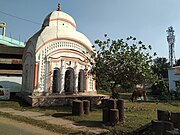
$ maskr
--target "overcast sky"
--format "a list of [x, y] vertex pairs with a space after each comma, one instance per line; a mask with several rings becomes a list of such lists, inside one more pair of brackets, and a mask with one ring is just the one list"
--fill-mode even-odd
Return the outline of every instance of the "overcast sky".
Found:
[[[143, 43], [148, 45], [152, 45], [154, 51], [156, 51], [159, 57], [164, 57], [168, 58], [168, 44], [166, 38], [167, 34], [166, 31], [170, 25], [174, 27], [176, 39], [175, 44], [175, 55], [178, 60], [180, 57], [180, 53], [177, 52], [180, 51], [180, 0], [0, 0], [0, 20], [7, 22], [7, 36], [11, 36], [16, 39], [20, 39], [22, 41], [27, 41], [33, 34], [39, 30], [44, 19], [49, 13], [57, 9], [57, 4], [60, 3], [62, 11], [66, 12], [74, 18], [76, 22], [77, 26], [77, 30], [81, 32], [86, 35], [93, 44], [96, 39], [102, 39], [106, 32], [111, 39], [125, 38], [128, 36], [135, 36], [139, 40], [143, 41]], [[25, 21], [3, 14], [2, 12], [26, 19], [36, 22], [41, 24], [36, 24]]]

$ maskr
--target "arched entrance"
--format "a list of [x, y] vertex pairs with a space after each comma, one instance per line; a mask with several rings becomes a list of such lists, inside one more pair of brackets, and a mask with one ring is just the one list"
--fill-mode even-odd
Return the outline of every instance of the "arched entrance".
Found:
[[74, 69], [70, 68], [69, 67], [67, 71], [66, 69], [65, 76], [65, 85], [64, 89], [66, 94], [72, 94], [74, 92], [75, 88], [75, 76]]
[[81, 69], [80, 70], [78, 77], [78, 92], [83, 92], [86, 88], [86, 80], [85, 71]]
[[59, 85], [60, 87], [60, 69], [59, 68], [55, 68], [53, 72], [53, 83], [52, 92], [54, 93], [58, 93], [60, 88]]

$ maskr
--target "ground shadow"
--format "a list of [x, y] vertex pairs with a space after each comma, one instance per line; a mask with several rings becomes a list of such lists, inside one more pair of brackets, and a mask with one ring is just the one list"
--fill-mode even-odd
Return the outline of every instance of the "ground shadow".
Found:
[[93, 127], [102, 127], [103, 123], [100, 121], [95, 121], [87, 120], [83, 120], [81, 121], [75, 122], [75, 124], [73, 125], [80, 126]]
[[11, 97], [9, 101], [19, 102], [17, 103], [22, 107], [33, 107], [28, 103], [24, 100], [24, 99], [20, 97], [15, 95], [11, 95]]
[[61, 117], [72, 116], [72, 114], [71, 113], [61, 112], [60, 113], [56, 113], [52, 114], [52, 117], [58, 117], [56, 118]]
[[86, 132], [80, 131], [76, 131], [78, 132], [68, 133], [70, 135], [92, 135]]
[[148, 123], [135, 130], [130, 133], [130, 135], [152, 135], [152, 124], [150, 123]]

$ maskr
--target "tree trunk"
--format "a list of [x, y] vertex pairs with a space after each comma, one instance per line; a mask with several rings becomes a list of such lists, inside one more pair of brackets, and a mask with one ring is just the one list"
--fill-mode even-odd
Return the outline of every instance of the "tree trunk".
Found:
[[118, 92], [115, 90], [116, 84], [115, 82], [114, 85], [113, 83], [111, 88], [112, 94], [112, 98], [117, 99], [118, 97]]

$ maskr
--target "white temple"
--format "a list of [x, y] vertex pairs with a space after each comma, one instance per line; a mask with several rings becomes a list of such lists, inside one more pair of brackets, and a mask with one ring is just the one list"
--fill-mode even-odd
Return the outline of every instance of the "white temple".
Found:
[[93, 75], [88, 73], [92, 67], [93, 59], [96, 53], [93, 49], [93, 46], [86, 36], [76, 30], [76, 24], [73, 18], [69, 15], [61, 11], [59, 4], [58, 6], [58, 10], [52, 12], [46, 17], [40, 30], [29, 39], [26, 45], [25, 50], [23, 56], [23, 68], [22, 89], [22, 93], [25, 95], [39, 96], [44, 95], [44, 96], [53, 95], [62, 95], [84, 93], [96, 93], [95, 81]]

